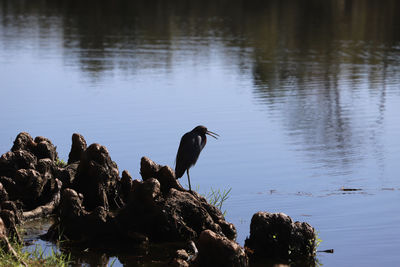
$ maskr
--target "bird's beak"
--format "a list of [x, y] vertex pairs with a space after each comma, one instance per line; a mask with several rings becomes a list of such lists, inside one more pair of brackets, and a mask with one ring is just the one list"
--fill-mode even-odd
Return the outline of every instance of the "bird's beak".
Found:
[[220, 136], [216, 133], [209, 131], [208, 131], [205, 133], [211, 136], [216, 139], [218, 139], [217, 136], [219, 137]]

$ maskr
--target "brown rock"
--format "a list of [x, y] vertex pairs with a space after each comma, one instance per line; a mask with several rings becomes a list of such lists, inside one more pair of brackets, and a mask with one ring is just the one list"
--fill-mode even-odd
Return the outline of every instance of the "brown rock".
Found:
[[161, 189], [162, 193], [167, 193], [172, 188], [182, 191], [186, 191], [179, 183], [177, 179], [175, 178], [175, 174], [173, 170], [168, 166], [162, 166], [154, 162], [150, 159], [146, 157], [142, 157], [141, 162], [141, 167], [140, 172], [144, 181], [151, 178], [155, 178], [160, 181]]
[[63, 187], [67, 188], [72, 187], [77, 171], [79, 164], [79, 162], [75, 162], [70, 164], [69, 164], [63, 168], [56, 168], [55, 175], [55, 177], [57, 177], [62, 181], [63, 185]]
[[71, 216], [71, 217], [83, 215], [86, 215], [87, 213], [84, 209], [82, 205], [83, 200], [81, 196], [75, 191], [72, 189], [66, 188], [62, 193], [60, 205], [60, 215], [61, 219], [65, 219]]
[[43, 159], [39, 159], [37, 163], [36, 170], [43, 174], [43, 175], [47, 173], [52, 174], [54, 171], [56, 167], [54, 161], [53, 161], [49, 158], [45, 158]]
[[32, 151], [32, 150], [35, 145], [33, 139], [28, 132], [22, 132], [20, 133], [19, 133], [14, 141], [13, 147], [11, 149], [12, 152], [14, 152], [18, 150], [25, 150]]
[[1, 203], [8, 200], [8, 194], [2, 183], [0, 181], [0, 203]]
[[0, 157], [0, 176], [14, 177], [17, 170], [22, 169], [35, 169], [37, 163], [37, 159], [36, 156], [29, 152], [24, 150], [16, 150], [18, 151], [11, 152], [11, 151], [4, 154]]
[[130, 193], [132, 189], [133, 183], [132, 177], [128, 171], [124, 170], [122, 173], [120, 191], [122, 200], [126, 203], [128, 202]]
[[168, 266], [175, 267], [188, 267], [189, 265], [190, 264], [186, 261], [182, 259], [178, 258], [174, 258], [168, 265]]
[[102, 206], [107, 210], [110, 208], [118, 208], [118, 202], [121, 203], [118, 195], [119, 173], [118, 168], [116, 163], [112, 161], [107, 149], [105, 147], [98, 144], [92, 144], [86, 149], [82, 155], [73, 184], [73, 188], [84, 195], [84, 206], [90, 211], [98, 206]]
[[11, 149], [12, 152], [20, 151], [18, 150], [28, 151], [35, 155], [38, 159], [47, 158], [51, 159], [53, 161], [57, 159], [58, 155], [56, 151], [56, 148], [48, 138], [37, 136], [34, 141], [29, 134], [25, 132], [21, 132], [16, 138], [13, 146]]
[[[133, 181], [133, 186], [134, 190], [131, 193], [131, 200], [117, 215], [116, 219], [125, 231], [139, 232], [149, 236], [151, 240], [168, 241], [184, 241], [196, 239], [204, 229], [211, 229], [223, 236], [225, 235], [221, 225], [229, 225], [224, 221], [222, 213], [217, 209], [211, 208], [204, 198], [186, 191], [180, 191], [170, 188], [166, 194], [161, 193], [158, 180], [151, 178], [143, 182]], [[234, 232], [227, 235], [231, 237], [236, 235], [236, 231], [233, 225], [230, 227], [223, 227], [231, 229]]]
[[187, 252], [183, 249], [179, 249], [181, 250], [177, 250], [175, 255], [175, 259], [176, 258], [182, 259], [186, 261], [189, 260], [189, 256]]
[[[166, 166], [162, 167], [148, 160], [141, 161], [149, 163], [152, 174], [143, 181], [133, 180], [127, 171], [123, 171], [122, 179], [118, 180], [116, 167], [111, 160], [106, 149], [95, 143], [86, 149], [79, 164], [78, 171], [73, 184], [77, 191], [70, 189], [65, 189], [62, 195], [59, 210], [58, 226], [52, 226], [52, 232], [62, 228], [70, 240], [85, 240], [97, 243], [105, 242], [110, 244], [114, 242], [120, 243], [124, 240], [132, 244], [145, 244], [151, 241], [166, 241], [170, 242], [196, 240], [202, 231], [209, 229], [221, 236], [233, 239], [236, 235], [236, 231], [233, 225], [226, 222], [221, 211], [211, 205], [201, 196], [194, 192], [189, 192], [183, 189], [179, 190], [175, 189], [176, 184], [167, 182], [175, 179], [170, 168]], [[114, 189], [114, 195], [124, 191], [129, 201], [120, 209], [113, 211], [107, 210], [107, 205], [115, 196], [110, 193], [109, 189]], [[100, 187], [102, 195], [97, 194]]]
[[3, 176], [0, 176], [0, 182], [3, 186], [4, 189], [7, 193], [8, 199], [11, 200], [17, 200], [17, 199], [19, 196], [19, 192], [15, 182], [12, 178], [7, 177]]
[[195, 265], [200, 266], [204, 266], [237, 267], [241, 267], [248, 266], [248, 260], [246, 254], [244, 250], [240, 245], [233, 241], [223, 236], [217, 234], [210, 230], [206, 230], [201, 233], [198, 242], [198, 247], [199, 253], [195, 261]]
[[251, 259], [253, 261], [266, 258], [273, 259], [287, 259], [293, 261], [312, 259], [315, 255], [315, 238], [316, 238], [314, 229], [306, 223], [293, 222], [287, 214], [279, 213], [257, 212], [252, 218], [250, 228], [250, 237], [245, 240], [245, 246], [253, 252]]
[[71, 149], [69, 154], [68, 163], [69, 164], [79, 161], [83, 153], [87, 148], [87, 145], [85, 140], [83, 136], [77, 133], [74, 133], [72, 136], [72, 142]]
[[142, 177], [143, 181], [144, 180], [151, 178], [154, 178], [157, 172], [160, 170], [161, 166], [162, 165], [157, 164], [150, 159], [146, 157], [142, 157], [141, 159], [140, 168], [140, 173]]
[[34, 147], [32, 152], [35, 154], [38, 159], [50, 158], [53, 162], [54, 161], [58, 158], [58, 154], [55, 147], [50, 140], [44, 137], [40, 136], [37, 136], [34, 141], [37, 144]]
[[38, 205], [41, 196], [46, 183], [46, 178], [37, 171], [32, 169], [21, 169], [16, 172], [14, 179], [19, 190], [20, 198], [26, 206], [26, 209], [31, 209]]

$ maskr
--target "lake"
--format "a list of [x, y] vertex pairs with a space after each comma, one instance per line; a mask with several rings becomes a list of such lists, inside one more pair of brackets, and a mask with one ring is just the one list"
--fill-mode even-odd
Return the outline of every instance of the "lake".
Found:
[[[173, 166], [180, 138], [186, 132], [201, 124], [220, 135], [218, 140], [210, 138], [197, 163], [190, 171], [192, 187], [201, 193], [232, 188], [229, 198], [224, 204], [227, 220], [235, 224], [238, 231], [237, 241], [242, 245], [248, 235], [251, 217], [256, 211], [284, 212], [296, 220], [309, 222], [316, 229], [322, 242], [319, 249], [335, 249], [333, 254], [318, 253], [318, 261], [325, 266], [393, 266], [400, 262], [400, 103], [400, 2], [395, 0], [380, 1], [364, 0], [250, 1], [228, 0], [212, 1], [85, 1], [65, 0], [53, 1], [1, 0], [0, 5], [0, 154], [7, 152], [17, 134], [22, 131], [49, 138], [57, 147], [60, 158], [67, 160], [73, 132], [82, 133], [88, 144], [99, 143], [107, 147], [120, 172], [127, 170], [139, 180], [140, 157], [147, 156], [159, 164]], [[179, 181], [187, 187], [186, 175]]]

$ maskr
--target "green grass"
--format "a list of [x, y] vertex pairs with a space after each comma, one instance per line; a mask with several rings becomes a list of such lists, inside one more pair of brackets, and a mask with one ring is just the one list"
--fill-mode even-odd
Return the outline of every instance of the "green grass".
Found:
[[[232, 188], [222, 190], [220, 189], [215, 189], [211, 188], [211, 191], [203, 195], [207, 200], [210, 204], [215, 206], [220, 210], [222, 211], [222, 207], [224, 202], [229, 198], [229, 195], [232, 189]], [[227, 210], [223, 211], [224, 216], [226, 215], [226, 211]]]
[[317, 231], [315, 235], [316, 237], [315, 242], [314, 240], [315, 244], [315, 250], [316, 252], [318, 248], [322, 242], [322, 240], [319, 236], [319, 231]]
[[57, 158], [56, 163], [57, 166], [63, 168], [67, 166], [67, 163], [63, 160], [59, 158]]
[[21, 260], [29, 266], [49, 266], [59, 266], [61, 267], [68, 266], [70, 262], [70, 255], [68, 255], [58, 252], [54, 248], [50, 248], [50, 252], [47, 256], [45, 251], [41, 245], [35, 244], [34, 250], [28, 251], [24, 250], [22, 244], [11, 242], [11, 246], [15, 249], [19, 259], [16, 259], [12, 253], [7, 253], [2, 249], [0, 249], [0, 267], [17, 266], [24, 266], [21, 264]]

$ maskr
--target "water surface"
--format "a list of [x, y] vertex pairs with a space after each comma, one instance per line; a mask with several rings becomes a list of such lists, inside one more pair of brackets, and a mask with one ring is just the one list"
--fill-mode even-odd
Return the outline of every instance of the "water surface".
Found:
[[[202, 192], [208, 192], [211, 188], [232, 189], [230, 197], [223, 207], [227, 210], [227, 219], [238, 228], [238, 241], [242, 246], [248, 233], [251, 215], [260, 210], [287, 213], [295, 220], [306, 221], [316, 228], [323, 242], [320, 249], [335, 249], [335, 254], [318, 254], [318, 260], [325, 266], [376, 266], [393, 265], [400, 261], [397, 251], [400, 246], [400, 180], [400, 120], [400, 2], [392, 1], [295, 1], [113, 1], [0, 1], [0, 153], [8, 152], [16, 135], [21, 131], [28, 131], [32, 136], [45, 135], [56, 145], [60, 157], [67, 160], [73, 132], [82, 133], [89, 144], [96, 142], [106, 146], [122, 172], [125, 168], [138, 179], [140, 158], [146, 155], [160, 164], [173, 166], [180, 137], [197, 125], [204, 124], [222, 138], [209, 140], [197, 164], [191, 171], [192, 185]], [[361, 189], [356, 191], [344, 191], [340, 188]]]

